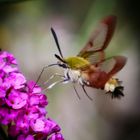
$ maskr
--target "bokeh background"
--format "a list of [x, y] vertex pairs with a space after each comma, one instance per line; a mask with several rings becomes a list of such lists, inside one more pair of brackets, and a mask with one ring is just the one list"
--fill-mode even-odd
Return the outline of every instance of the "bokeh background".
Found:
[[[108, 15], [116, 15], [118, 19], [117, 27], [113, 38], [106, 51], [107, 56], [120, 54], [128, 57], [128, 61], [123, 70], [119, 73], [117, 75], [123, 82], [125, 89], [124, 91], [125, 97], [119, 100], [117, 99], [112, 99], [99, 90], [88, 88], [86, 90], [94, 100], [90, 101], [77, 84], [77, 89], [82, 99], [80, 101], [76, 96], [71, 84], [59, 85], [44, 93], [48, 95], [49, 104], [47, 108], [49, 116], [55, 120], [61, 126], [63, 134], [66, 140], [140, 140], [140, 104], [139, 81], [139, 47], [140, 41], [139, 37], [140, 33], [140, 17], [138, 13], [140, 13], [140, 7], [138, 1], [120, 0], [43, 0], [0, 0], [0, 47], [2, 50], [6, 50], [14, 54], [18, 61], [20, 69], [28, 79], [36, 81], [41, 70], [45, 66], [56, 62], [55, 53], [59, 53], [49, 28], [53, 27], [57, 34], [63, 54], [66, 57], [76, 55], [85, 44], [90, 34], [102, 18]], [[49, 78], [53, 73], [63, 73], [62, 69], [54, 67], [56, 68], [51, 68], [44, 72], [39, 82], [40, 85]], [[58, 80], [57, 78], [51, 81], [52, 82]], [[44, 89], [49, 85], [45, 85]]]

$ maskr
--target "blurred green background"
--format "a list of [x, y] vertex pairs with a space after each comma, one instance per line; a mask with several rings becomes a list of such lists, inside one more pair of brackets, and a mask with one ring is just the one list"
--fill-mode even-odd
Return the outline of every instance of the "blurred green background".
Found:
[[[62, 132], [66, 140], [133, 140], [131, 139], [140, 140], [140, 96], [138, 88], [139, 79], [138, 75], [139, 65], [138, 57], [139, 35], [139, 17], [137, 15], [139, 8], [137, 3], [125, 0], [124, 1], [118, 0], [58, 0], [0, 0], [0, 47], [2, 50], [6, 50], [14, 54], [18, 61], [20, 69], [29, 80], [36, 80], [42, 68], [47, 65], [57, 61], [53, 54], [58, 53], [57, 48], [50, 30], [52, 26], [57, 34], [63, 54], [66, 57], [76, 55], [85, 44], [90, 34], [96, 27], [96, 26], [102, 18], [108, 15], [115, 15], [119, 18], [114, 36], [106, 51], [107, 56], [110, 56], [120, 54], [128, 57], [128, 62], [122, 71], [117, 75], [123, 82], [125, 89], [124, 91], [125, 97], [120, 100], [115, 99], [113, 100], [108, 96], [99, 90], [87, 88], [87, 91], [93, 99], [91, 102], [85, 95], [78, 85], [77, 86], [78, 91], [82, 99], [80, 101], [76, 96], [71, 84], [59, 85], [50, 90], [45, 92], [48, 96], [49, 104], [47, 108], [49, 116], [55, 120], [62, 128]], [[57, 72], [59, 73], [63, 73], [62, 69], [54, 67], [56, 68], [51, 68], [44, 72], [38, 84], [41, 84], [49, 78], [53, 74]], [[57, 81], [57, 78], [51, 81]]]

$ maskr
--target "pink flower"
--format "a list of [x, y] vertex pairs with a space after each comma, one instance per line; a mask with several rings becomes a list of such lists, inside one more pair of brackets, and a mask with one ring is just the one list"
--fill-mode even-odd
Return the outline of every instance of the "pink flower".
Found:
[[19, 135], [21, 136], [18, 136], [17, 140], [34, 140], [34, 137], [31, 135], [26, 135], [28, 136], [24, 135]]
[[51, 140], [64, 140], [63, 136], [61, 135], [63, 134], [57, 133], [55, 134], [54, 134], [48, 139]]
[[23, 92], [18, 91], [13, 89], [14, 90], [11, 90], [9, 94], [7, 96], [6, 101], [7, 105], [13, 108], [14, 109], [19, 109], [26, 105], [27, 104], [28, 94]]
[[45, 109], [48, 104], [47, 97], [42, 93], [42, 89], [37, 85], [36, 86], [34, 81], [27, 82], [25, 77], [24, 76], [21, 72], [19, 72], [16, 60], [13, 55], [7, 52], [0, 52], [0, 123], [8, 126], [8, 136], [13, 139], [22, 140], [42, 140], [46, 139], [53, 140], [64, 140], [61, 134], [60, 133], [60, 127], [52, 120], [46, 117], [47, 113], [46, 109]]

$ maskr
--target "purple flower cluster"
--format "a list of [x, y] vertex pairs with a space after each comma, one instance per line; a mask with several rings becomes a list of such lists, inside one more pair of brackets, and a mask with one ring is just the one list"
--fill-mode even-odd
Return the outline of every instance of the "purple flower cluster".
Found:
[[0, 124], [7, 125], [8, 127], [8, 137], [19, 140], [65, 140], [60, 132], [60, 128], [54, 121], [49, 118], [46, 118], [47, 113], [45, 108], [48, 103], [47, 98], [42, 92], [40, 87], [36, 85], [34, 81], [27, 82], [23, 74], [19, 72], [16, 60], [13, 55], [5, 51], [1, 51], [0, 54]]

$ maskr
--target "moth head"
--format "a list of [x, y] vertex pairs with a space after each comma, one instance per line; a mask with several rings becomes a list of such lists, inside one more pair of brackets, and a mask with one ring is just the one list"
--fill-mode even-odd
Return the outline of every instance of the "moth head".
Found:
[[58, 60], [57, 64], [61, 67], [66, 68], [68, 68], [68, 66], [66, 62], [63, 58], [56, 54], [55, 55], [55, 56]]

